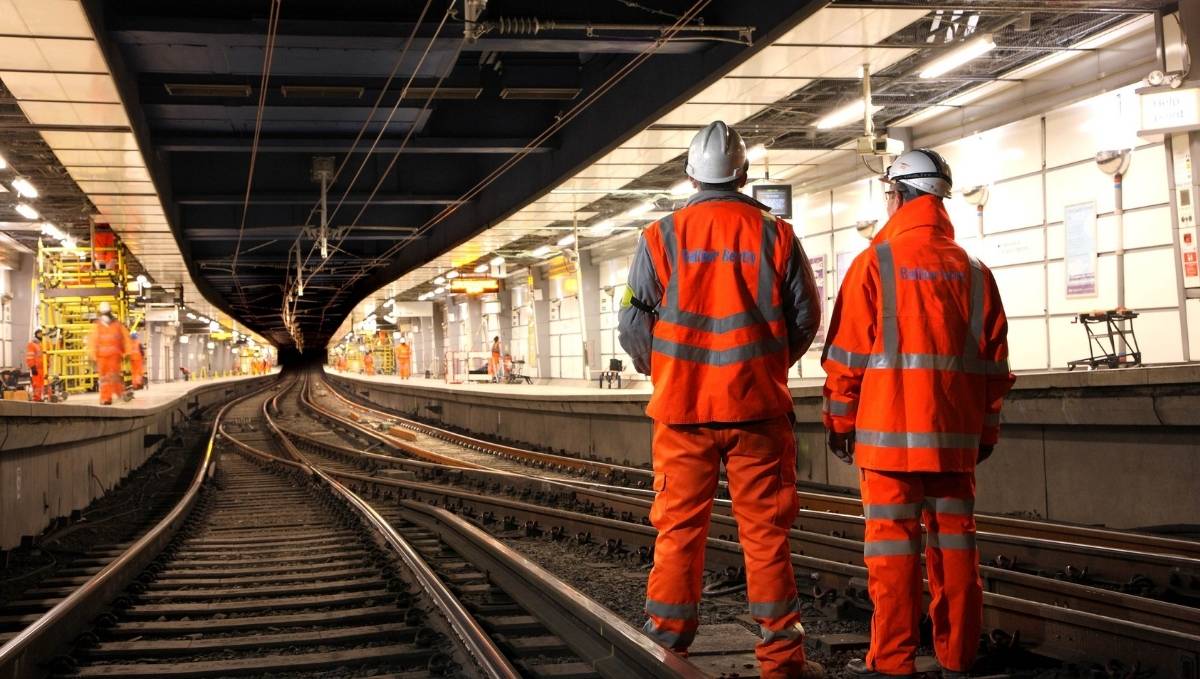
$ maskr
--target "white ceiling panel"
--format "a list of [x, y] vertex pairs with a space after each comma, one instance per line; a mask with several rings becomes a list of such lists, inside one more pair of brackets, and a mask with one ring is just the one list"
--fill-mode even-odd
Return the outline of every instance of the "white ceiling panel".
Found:
[[77, 183], [84, 192], [90, 194], [94, 193], [117, 194], [143, 194], [154, 195], [156, 192], [151, 182], [137, 182], [131, 181], [127, 182], [109, 181], [78, 181]]
[[80, 2], [76, 0], [3, 0], [0, 4], [0, 32], [7, 34], [24, 34], [48, 36], [89, 38], [94, 37]]
[[124, 108], [121, 104], [21, 101], [19, 104], [31, 123], [38, 125], [88, 126], [129, 127], [130, 124]]
[[127, 167], [145, 167], [140, 151], [85, 150], [56, 149], [55, 154], [63, 165], [68, 166]]
[[0, 77], [13, 96], [20, 100], [63, 101], [109, 103], [121, 103], [113, 79], [108, 74], [77, 74], [71, 73], [55, 74], [13, 71], [0, 71]]
[[132, 181], [150, 181], [149, 172], [143, 167], [112, 167], [66, 166], [68, 173], [76, 180]]
[[160, 206], [160, 202], [158, 196], [132, 195], [133, 196], [115, 195], [97, 195], [90, 198], [95, 206], [138, 205], [151, 205]]
[[73, 131], [44, 131], [39, 132], [51, 149], [110, 150], [138, 152], [139, 148], [132, 132], [95, 132]]

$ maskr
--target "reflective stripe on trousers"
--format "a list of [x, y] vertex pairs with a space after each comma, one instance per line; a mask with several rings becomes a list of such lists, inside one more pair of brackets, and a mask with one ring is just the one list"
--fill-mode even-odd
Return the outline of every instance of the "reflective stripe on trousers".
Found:
[[694, 640], [696, 632], [694, 628], [688, 631], [679, 632], [659, 629], [652, 619], [648, 619], [642, 629], [646, 634], [652, 638], [658, 643], [669, 648], [674, 649], [685, 650]]

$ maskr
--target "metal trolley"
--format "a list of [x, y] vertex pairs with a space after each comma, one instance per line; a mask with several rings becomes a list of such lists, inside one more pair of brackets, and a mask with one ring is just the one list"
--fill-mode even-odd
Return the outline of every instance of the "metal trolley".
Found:
[[1127, 308], [1078, 314], [1071, 322], [1083, 324], [1088, 336], [1089, 357], [1068, 361], [1068, 370], [1073, 370], [1079, 366], [1086, 366], [1091, 370], [1103, 367], [1114, 368], [1140, 366], [1142, 360], [1142, 356], [1133, 327], [1133, 320], [1140, 314]]

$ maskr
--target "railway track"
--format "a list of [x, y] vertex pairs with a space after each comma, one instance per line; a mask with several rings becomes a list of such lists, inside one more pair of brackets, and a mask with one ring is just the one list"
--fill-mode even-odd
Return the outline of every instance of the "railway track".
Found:
[[[492, 538], [487, 530], [513, 531], [582, 545], [630, 564], [650, 563], [655, 532], [645, 523], [650, 499], [634, 487], [601, 484], [562, 465], [544, 461], [556, 479], [515, 458], [516, 472], [492, 467], [481, 457], [452, 466], [423, 457], [420, 438], [393, 431], [395, 420], [313, 403], [308, 395], [323, 388], [314, 381], [295, 380], [222, 408], [205, 462], [185, 499], [159, 525], [79, 590], [0, 649], [0, 676], [34, 676], [66, 640], [90, 628], [74, 647], [70, 676], [201, 676], [262, 675], [435, 673], [456, 666], [464, 676], [703, 677], [705, 672], [656, 646], [626, 623]], [[1200, 640], [1184, 607], [1009, 570], [1006, 578], [989, 578], [984, 610], [993, 660], [1030, 653], [1062, 661], [1119, 662], [1166, 676], [1196, 678]], [[796, 530], [792, 558], [803, 592], [824, 615], [862, 617], [869, 612], [860, 542]], [[733, 521], [719, 515], [706, 552], [707, 565], [736, 587], [742, 562]], [[443, 447], [432, 455], [449, 456], [454, 450]]]
[[614, 616], [597, 607], [497, 543], [480, 547], [486, 535], [457, 517], [432, 508], [388, 506], [380, 512], [298, 451], [273, 423], [270, 412], [297, 385], [293, 381], [228, 404], [218, 416], [206, 456], [186, 497], [154, 530], [0, 650], [0, 677], [39, 676], [50, 657], [65, 650], [62, 643], [84, 632], [55, 666], [59, 675], [77, 677], [335, 676], [594, 677], [704, 677], [695, 667], [661, 649]]
[[[501, 459], [527, 459], [519, 475], [484, 466], [476, 457], [452, 472], [439, 470], [418, 453], [408, 462], [378, 452], [366, 457], [346, 447], [326, 446], [326, 453], [346, 464], [364, 465], [369, 471], [396, 465], [426, 480], [460, 485], [462, 489], [437, 489], [437, 485], [380, 479], [371, 473], [340, 471], [373, 492], [413, 494], [423, 499], [458, 506], [476, 516], [504, 517], [537, 530], [569, 534], [610, 535], [617, 548], [649, 554], [653, 531], [645, 526], [650, 494], [626, 487], [580, 484], [578, 474], [568, 481], [540, 477], [542, 464], [559, 474], [570, 465], [547, 461], [545, 452], [522, 458], [518, 449], [492, 444], [410, 421], [402, 424], [479, 452], [484, 450]], [[1200, 617], [1193, 607], [1134, 596], [1115, 587], [1106, 589], [1070, 581], [1071, 571], [1050, 572], [1010, 568], [985, 567], [985, 577], [990, 592], [986, 615], [991, 628], [1035, 644], [1052, 657], [1068, 659], [1090, 654], [1144, 664], [1152, 657], [1159, 667], [1170, 668], [1165, 676], [1194, 676], [1200, 645]], [[831, 606], [866, 606], [862, 589], [861, 542], [844, 536], [816, 534], [810, 531], [793, 531], [793, 553], [799, 573], [808, 570], [815, 594]], [[1159, 576], [1185, 583], [1195, 571], [1173, 571], [1180, 563], [1193, 568], [1194, 561], [1148, 552], [1129, 555], [1113, 548], [1004, 534], [981, 536], [981, 548], [987, 538], [998, 544], [1022, 544], [1039, 554], [1056, 553], [1077, 563], [1107, 559], [1113, 564], [1171, 564]], [[353, 437], [374, 438], [380, 450], [396, 439], [387, 433], [400, 426], [403, 418], [349, 400], [331, 390], [327, 393], [358, 415], [340, 415], [343, 430]], [[523, 499], [540, 496], [548, 503], [562, 503], [565, 496], [604, 524], [594, 524], [571, 513], [545, 516], [500, 501], [500, 494]], [[861, 517], [806, 511], [796, 525], [834, 532], [856, 525], [861, 532]], [[710, 547], [709, 564], [737, 572], [741, 559], [725, 553], [731, 541]], [[330, 420], [339, 416], [328, 401], [309, 404], [315, 416]], [[734, 537], [737, 528], [728, 517], [715, 517], [714, 533]], [[394, 453], [411, 454], [410, 446], [394, 446]], [[303, 444], [320, 448], [320, 442], [309, 440]], [[443, 446], [440, 457], [450, 453]]]

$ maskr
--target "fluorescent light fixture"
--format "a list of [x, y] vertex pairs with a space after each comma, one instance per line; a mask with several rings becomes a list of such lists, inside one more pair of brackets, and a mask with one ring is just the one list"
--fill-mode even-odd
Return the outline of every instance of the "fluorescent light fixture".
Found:
[[186, 317], [191, 320], [195, 320], [197, 317], [194, 313], [190, 312], [186, 312]]
[[439, 295], [444, 293], [445, 291], [445, 287], [440, 286], [434, 290], [435, 295]]
[[504, 265], [506, 261], [504, 257], [499, 255], [490, 260], [489, 265], [498, 267]]
[[590, 234], [594, 237], [605, 237], [611, 235], [615, 230], [616, 226], [612, 220], [607, 219], [590, 226], [589, 229]]
[[676, 196], [688, 195], [693, 192], [693, 187], [690, 179], [684, 179], [672, 186], [670, 190], [671, 195]]
[[29, 198], [37, 198], [39, 194], [38, 190], [32, 184], [29, 180], [23, 177], [19, 177], [11, 181], [11, 186], [20, 195]]
[[485, 273], [489, 271], [489, 266], [486, 262], [482, 264], [480, 264], [474, 268], [474, 273]]
[[[865, 103], [863, 99], [859, 98], [851, 103], [837, 109], [818, 120], [815, 126], [819, 129], [828, 129], [840, 127], [863, 119]], [[884, 107], [878, 106], [872, 106], [872, 115]]]
[[211, 322], [207, 317], [201, 316], [200, 316], [198, 320], [203, 323], [207, 324]]
[[446, 282], [446, 278], [443, 276], [439, 276], [434, 279], [434, 283], [437, 285], [444, 285]]
[[0, 170], [5, 169], [9, 166], [6, 160], [3, 156], [0, 156]]
[[537, 258], [543, 258], [548, 255], [551, 251], [551, 247], [548, 245], [543, 245], [536, 248], [530, 252], [530, 256]]
[[960, 47], [933, 61], [920, 72], [919, 76], [923, 79], [936, 78], [963, 65], [968, 62], [994, 49], [996, 45], [991, 34], [986, 34], [966, 42]]
[[655, 209], [655, 203], [652, 201], [647, 201], [625, 212], [623, 216], [628, 219], [639, 219]]
[[556, 245], [561, 248], [569, 247], [570, 245], [574, 244], [576, 239], [574, 234], [568, 234], [560, 238], [556, 243]]
[[452, 280], [458, 278], [460, 274], [457, 270], [453, 270], [448, 272], [445, 276], [447, 280]]
[[27, 219], [35, 220], [40, 216], [37, 210], [31, 206], [25, 203], [18, 203], [15, 208], [17, 212]]
[[746, 157], [749, 162], [756, 162], [764, 158], [767, 156], [767, 148], [762, 144], [756, 144], [748, 149]]
[[220, 326], [218, 322], [212, 321], [209, 325], [209, 330], [212, 332], [216, 332], [220, 330]]

